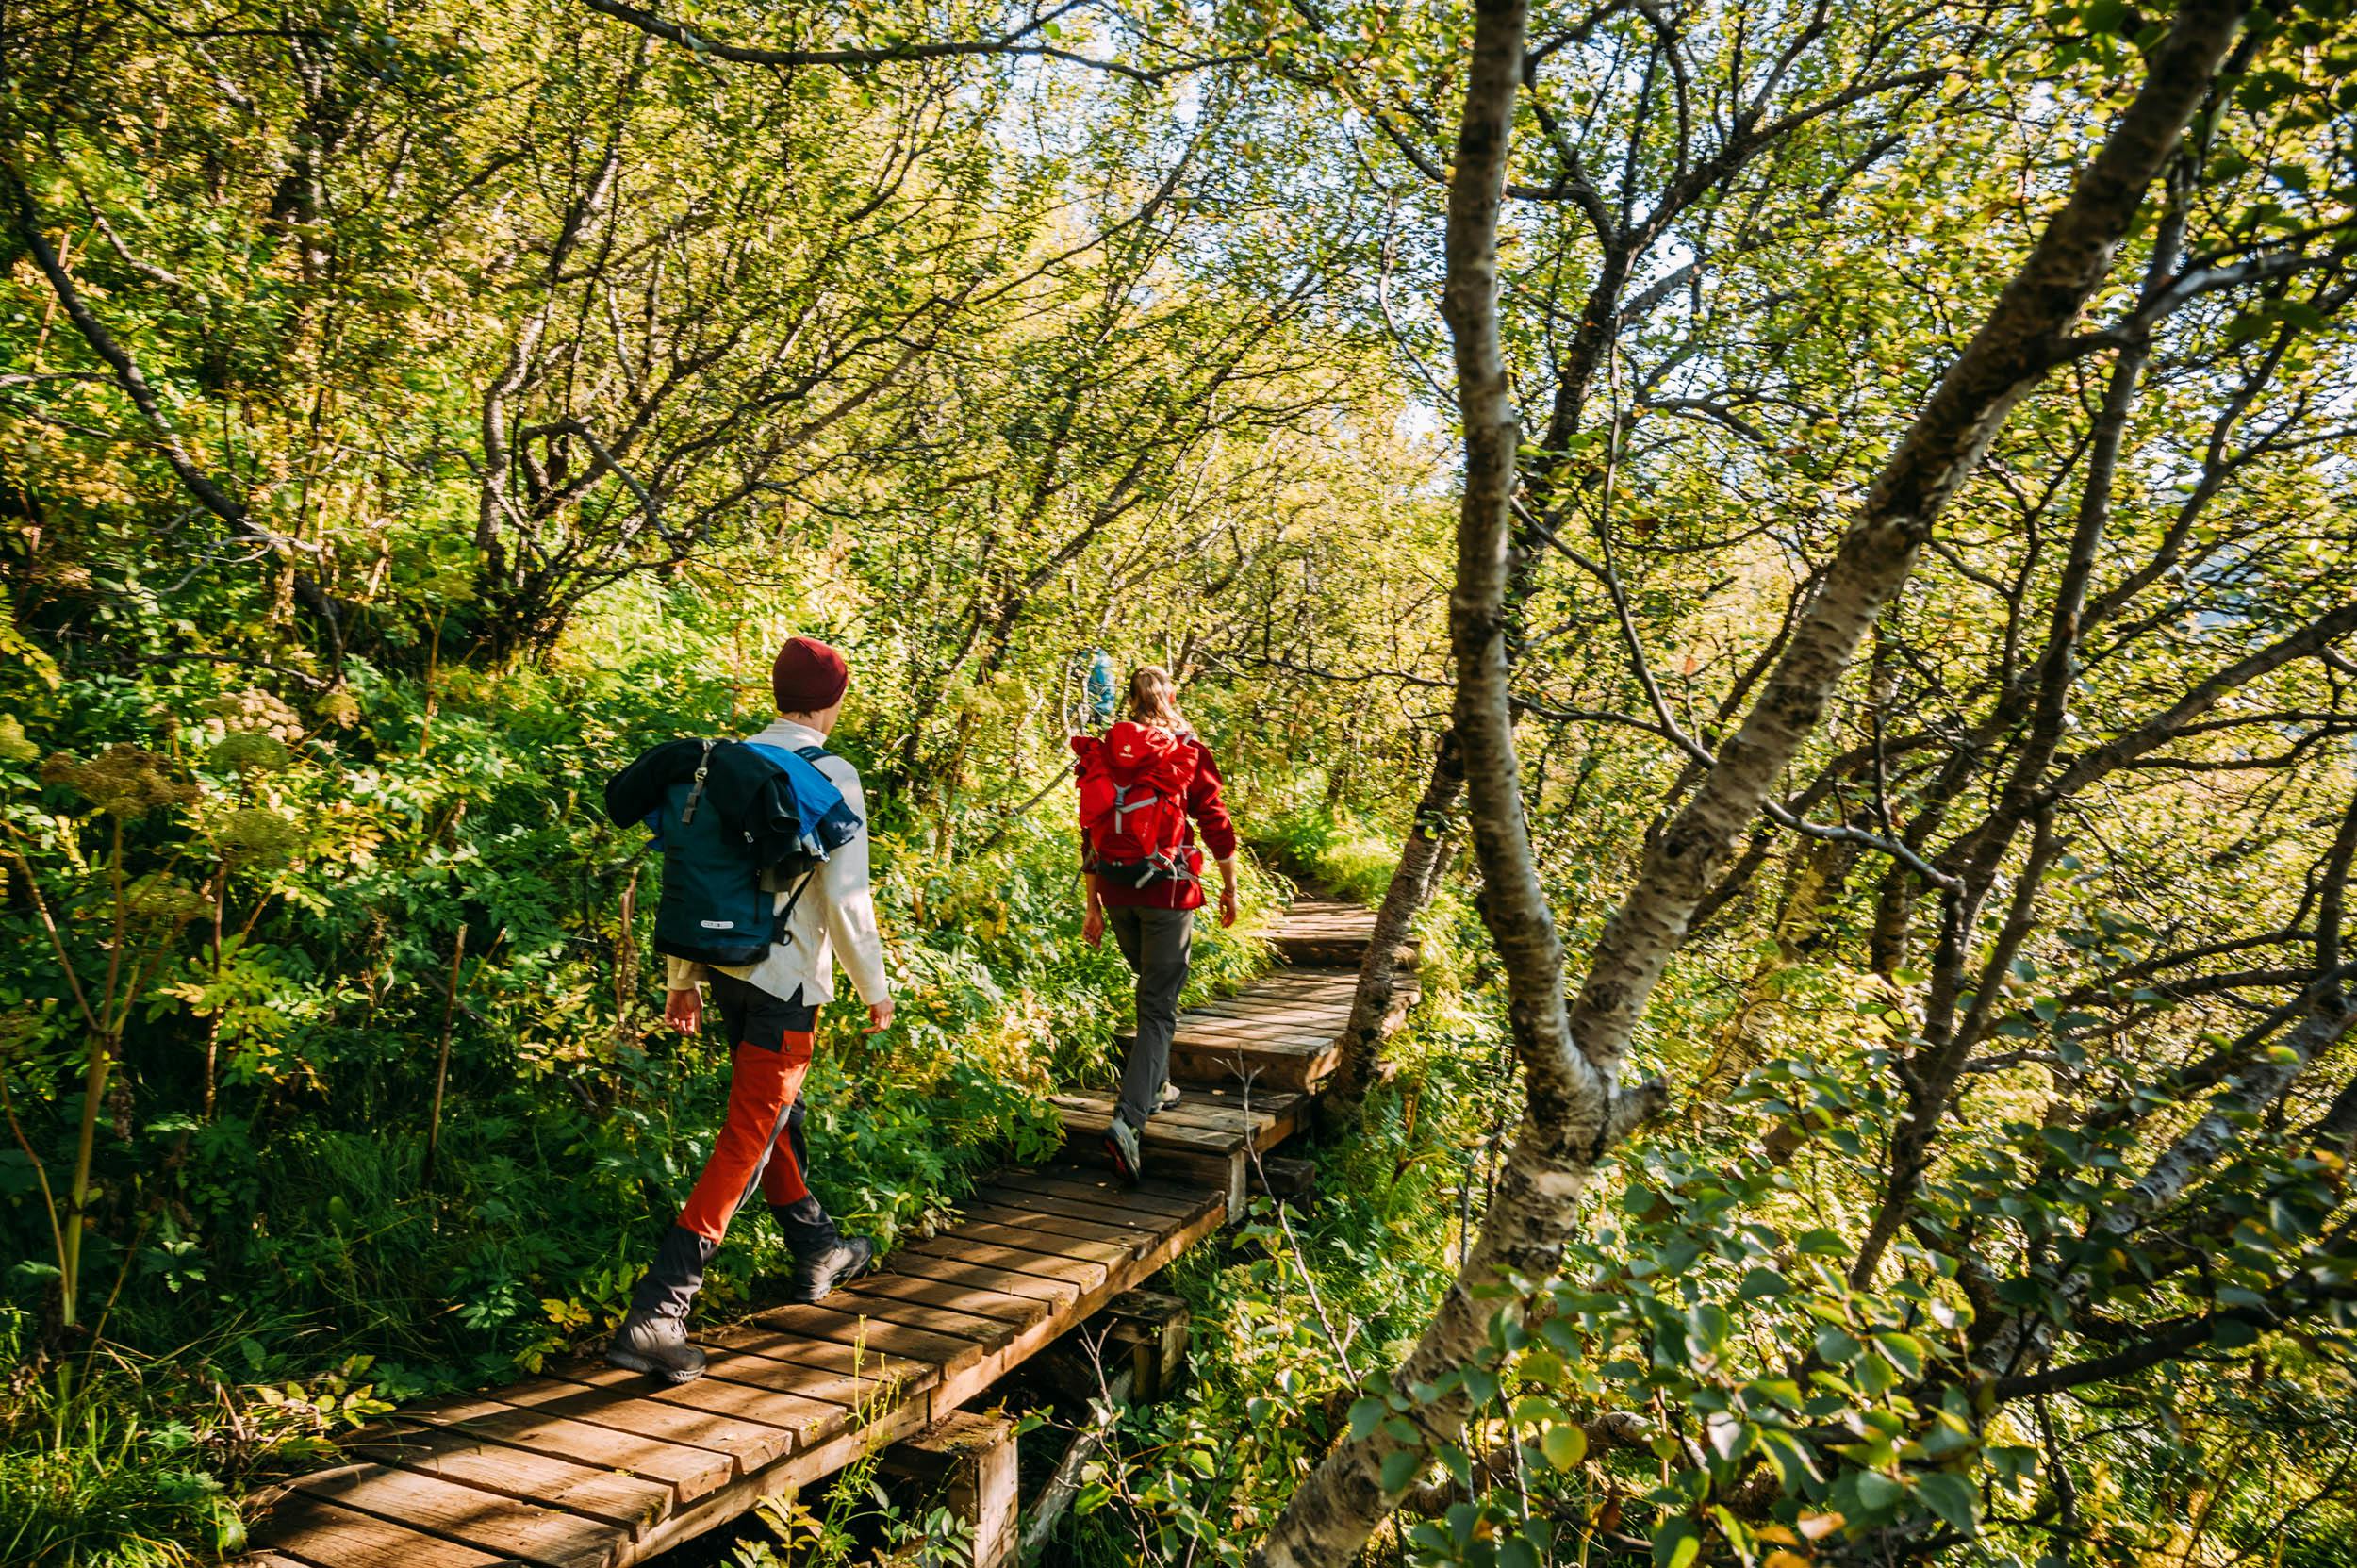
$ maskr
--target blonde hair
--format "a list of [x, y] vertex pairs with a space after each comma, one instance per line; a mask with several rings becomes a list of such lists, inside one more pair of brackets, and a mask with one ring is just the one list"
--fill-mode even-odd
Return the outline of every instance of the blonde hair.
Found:
[[1191, 729], [1178, 705], [1177, 682], [1165, 668], [1146, 665], [1135, 670], [1129, 681], [1129, 705], [1130, 720], [1159, 726], [1181, 733], [1191, 733]]

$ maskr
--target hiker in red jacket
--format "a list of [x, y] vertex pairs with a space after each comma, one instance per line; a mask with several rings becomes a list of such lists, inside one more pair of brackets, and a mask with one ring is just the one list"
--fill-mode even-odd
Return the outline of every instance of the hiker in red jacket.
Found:
[[1102, 739], [1076, 735], [1087, 894], [1084, 939], [1097, 946], [1109, 926], [1136, 980], [1136, 1033], [1125, 1062], [1119, 1104], [1105, 1138], [1106, 1150], [1122, 1180], [1135, 1183], [1143, 1170], [1139, 1134], [1152, 1113], [1177, 1098], [1165, 1081], [1179, 998], [1189, 973], [1194, 912], [1204, 903], [1196, 825], [1221, 873], [1219, 921], [1228, 927], [1237, 920], [1236, 834], [1222, 800], [1220, 774], [1208, 748], [1195, 734], [1178, 706], [1176, 683], [1164, 668], [1146, 666], [1130, 678], [1129, 718], [1113, 726]]

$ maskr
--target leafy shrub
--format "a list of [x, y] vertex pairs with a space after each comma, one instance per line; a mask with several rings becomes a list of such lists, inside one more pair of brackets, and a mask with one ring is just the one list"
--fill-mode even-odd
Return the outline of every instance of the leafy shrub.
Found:
[[1380, 903], [1399, 861], [1398, 835], [1354, 813], [1322, 804], [1290, 809], [1278, 817], [1247, 824], [1253, 847], [1294, 876], [1343, 899], [1370, 905]]

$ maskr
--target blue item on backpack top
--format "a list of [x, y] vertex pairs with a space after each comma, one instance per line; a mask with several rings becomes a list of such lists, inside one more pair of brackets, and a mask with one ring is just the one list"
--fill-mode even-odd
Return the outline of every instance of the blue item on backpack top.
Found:
[[[799, 871], [813, 869], [859, 833], [865, 824], [850, 809], [840, 790], [816, 766], [817, 759], [831, 754], [816, 745], [791, 751], [750, 741], [748, 748], [780, 767], [792, 790], [802, 826], [797, 851], [808, 861]], [[799, 874], [797, 867], [781, 867], [788, 874]]]

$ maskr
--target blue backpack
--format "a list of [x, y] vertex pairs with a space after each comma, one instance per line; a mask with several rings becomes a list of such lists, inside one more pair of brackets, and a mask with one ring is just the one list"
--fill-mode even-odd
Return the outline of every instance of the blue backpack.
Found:
[[[694, 962], [736, 966], [758, 963], [773, 944], [789, 939], [787, 921], [818, 867], [864, 827], [838, 789], [816, 765], [830, 753], [816, 745], [792, 751], [750, 743], [703, 742], [692, 772], [664, 786], [661, 805], [644, 817], [662, 853], [664, 869], [653, 946], [657, 951]], [[726, 809], [709, 788], [716, 767], [742, 776], [747, 761], [721, 750], [733, 746], [751, 755], [761, 774], [750, 781], [734, 775]], [[774, 894], [792, 889], [782, 908]]]

